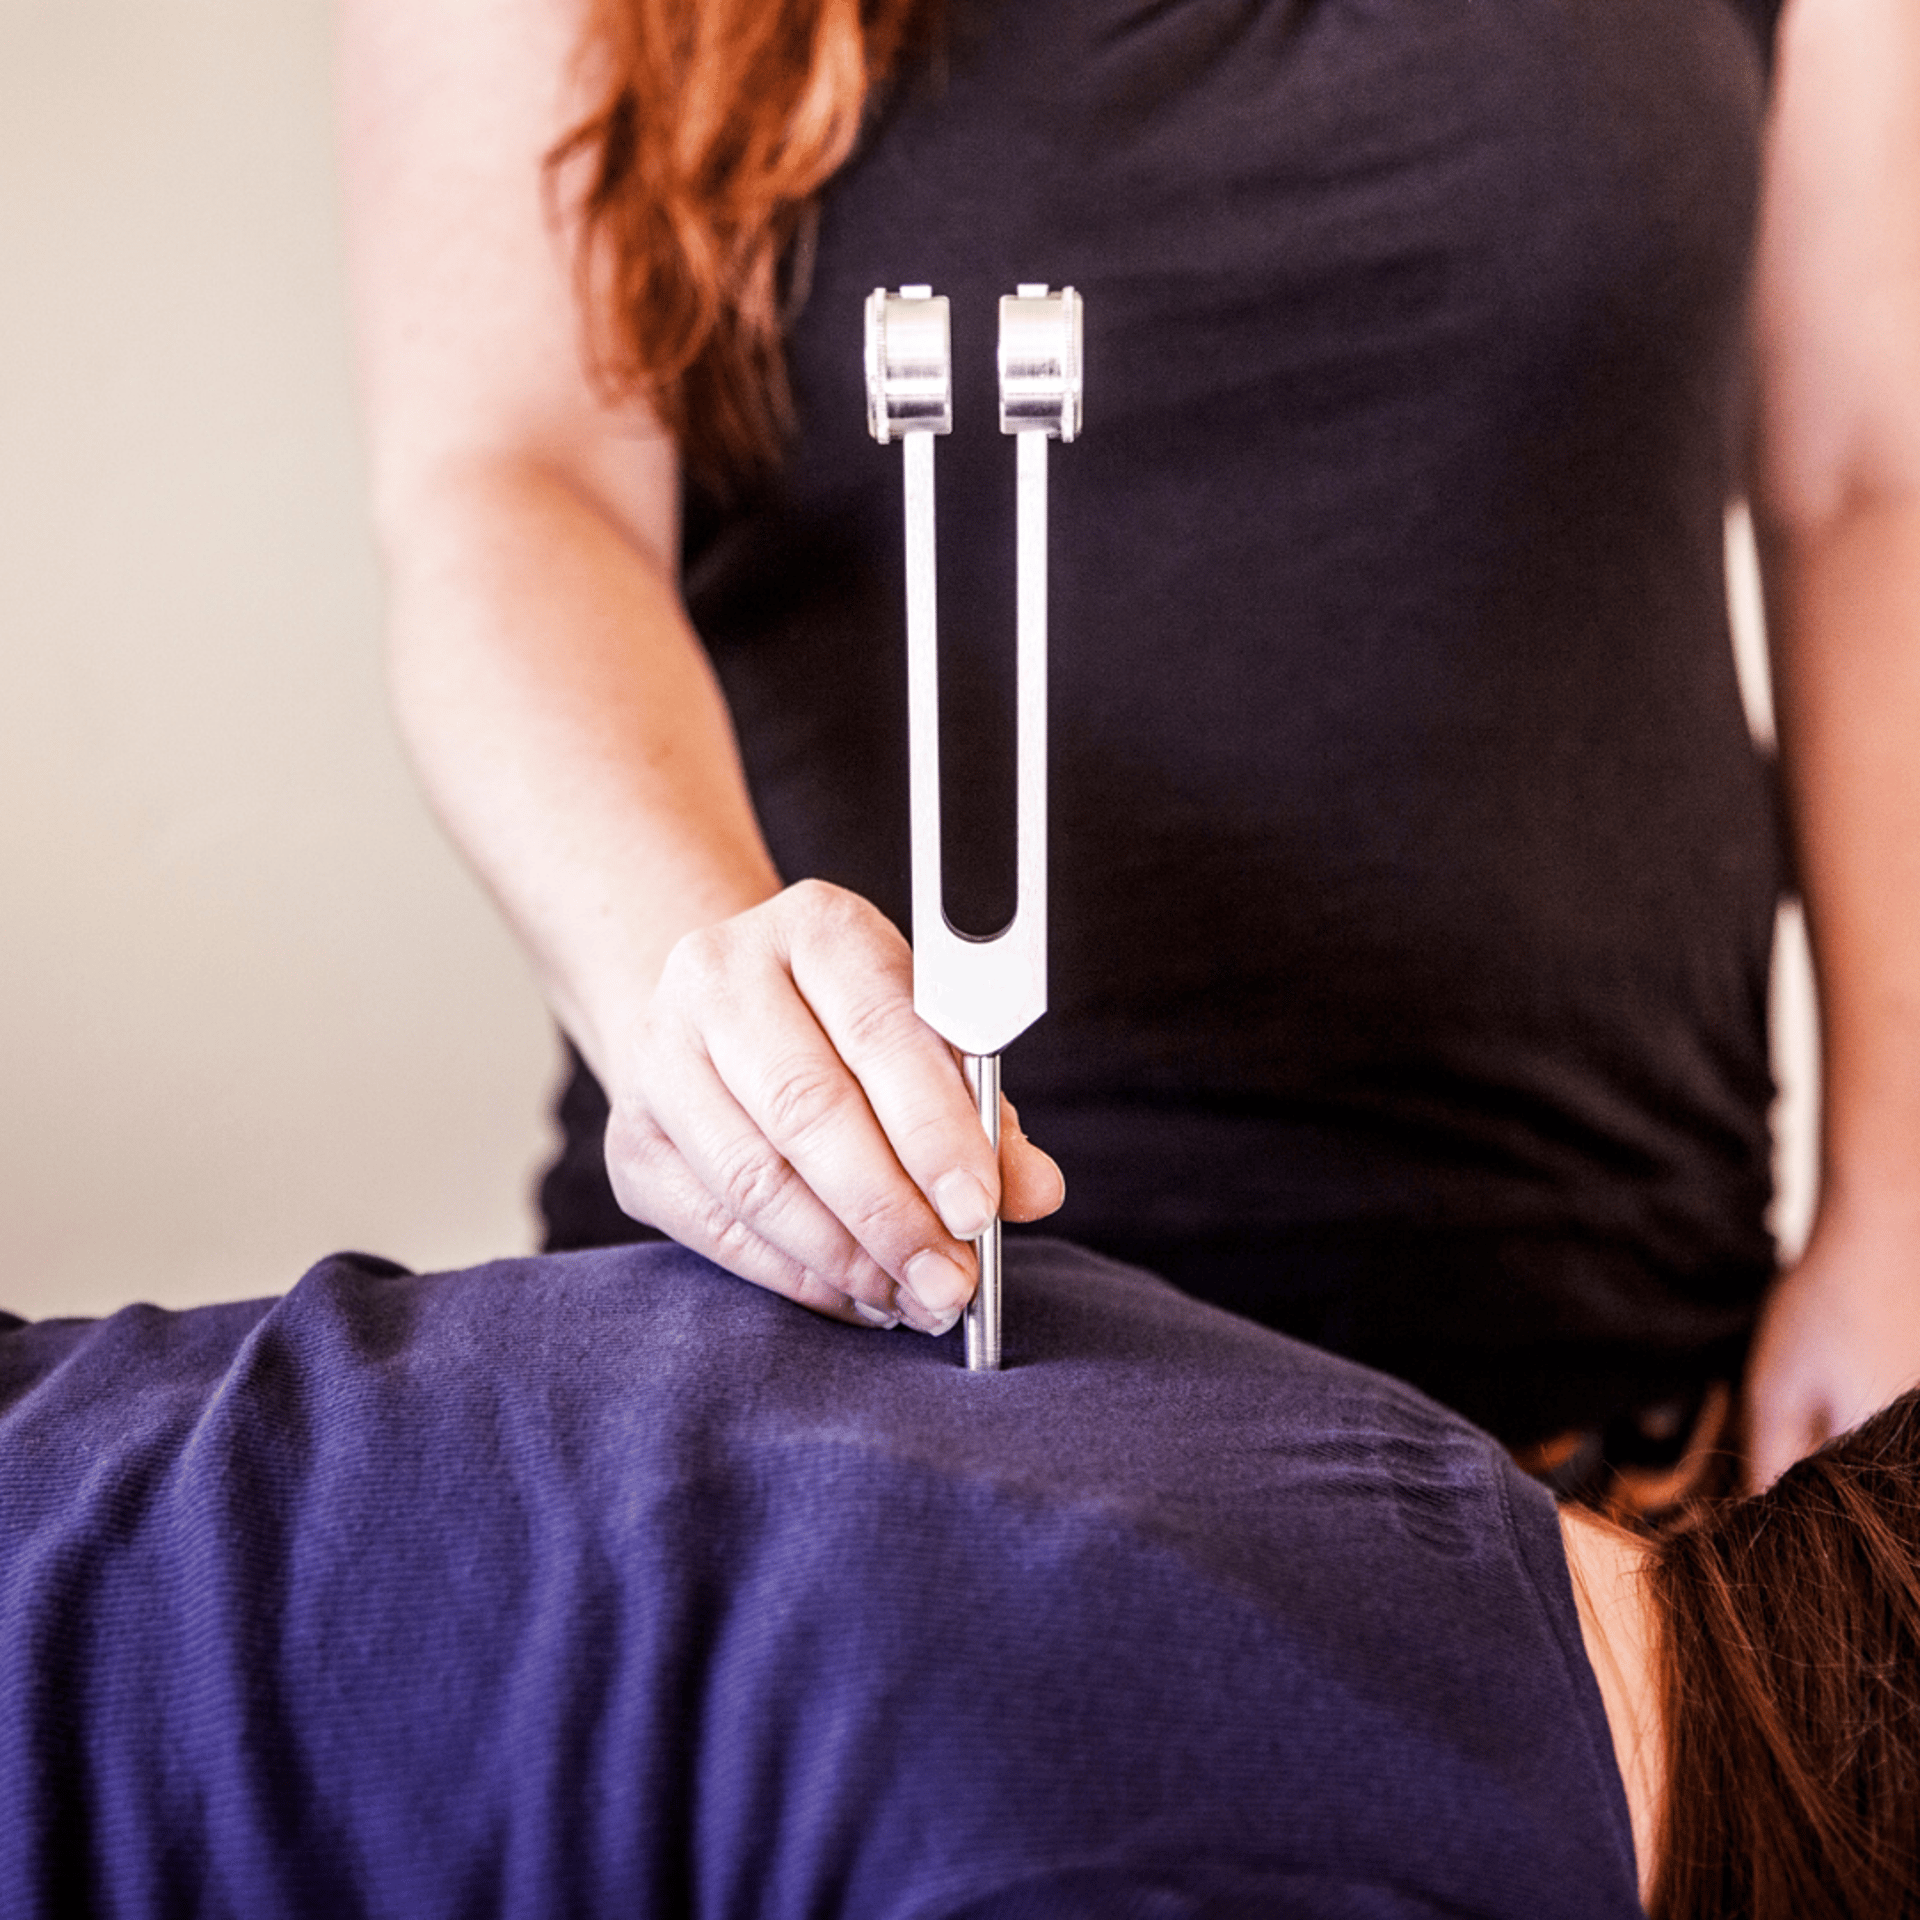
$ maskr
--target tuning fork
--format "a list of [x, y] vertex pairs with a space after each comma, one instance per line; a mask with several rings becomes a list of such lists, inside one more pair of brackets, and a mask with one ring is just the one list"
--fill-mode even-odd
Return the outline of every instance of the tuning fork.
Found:
[[[1082, 304], [1076, 291], [1024, 283], [999, 303], [999, 409], [1001, 430], [1016, 440], [1016, 886], [1014, 916], [999, 933], [981, 938], [958, 931], [946, 915], [941, 850], [933, 438], [952, 431], [952, 376], [949, 302], [922, 284], [875, 290], [866, 304], [865, 337], [868, 426], [878, 443], [903, 442], [906, 568], [912, 940], [916, 1012], [959, 1052], [970, 1093], [996, 1158], [1000, 1142], [1000, 1052], [1047, 1009], [1047, 441], [1075, 439], [1082, 420]], [[1001, 1367], [1002, 1286], [1000, 1221], [996, 1216], [976, 1241], [979, 1283], [965, 1314], [965, 1356], [969, 1371]]]

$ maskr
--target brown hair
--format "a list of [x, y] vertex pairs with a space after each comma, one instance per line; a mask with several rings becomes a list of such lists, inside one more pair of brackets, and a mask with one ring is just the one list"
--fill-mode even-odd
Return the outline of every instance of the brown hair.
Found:
[[591, 0], [581, 70], [596, 106], [547, 156], [547, 183], [575, 223], [577, 273], [591, 367], [604, 389], [647, 396], [697, 479], [717, 485], [765, 470], [777, 459], [791, 416], [782, 339], [785, 268], [818, 190], [846, 159], [858, 136], [871, 91], [891, 71], [923, 6], [922, 0]]
[[1702, 1509], [1656, 1545], [1652, 1574], [1656, 1604], [1665, 1618], [1666, 1808], [1650, 1910], [1656, 1920], [1821, 1920], [1830, 1915], [1885, 1920], [1920, 1914], [1920, 1392], [1911, 1394], [1793, 1468], [1765, 1493], [1751, 1499]]

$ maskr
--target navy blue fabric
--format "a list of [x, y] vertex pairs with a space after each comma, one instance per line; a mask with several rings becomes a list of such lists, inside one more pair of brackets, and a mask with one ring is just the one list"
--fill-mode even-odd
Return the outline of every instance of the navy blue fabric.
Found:
[[1548, 1500], [1486, 1438], [1407, 1389], [1201, 1306], [1148, 1277], [1054, 1243], [1013, 1251], [1009, 1371], [969, 1377], [954, 1346], [828, 1324], [663, 1245], [511, 1263], [420, 1279], [359, 1255], [323, 1261], [282, 1301], [0, 1331], [0, 1912], [10, 1916], [887, 1916], [1623, 1916], [1637, 1913], [1626, 1814]]

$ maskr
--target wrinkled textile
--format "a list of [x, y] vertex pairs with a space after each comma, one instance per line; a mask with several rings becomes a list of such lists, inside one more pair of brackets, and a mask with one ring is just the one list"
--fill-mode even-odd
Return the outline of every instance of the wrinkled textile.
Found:
[[[1007, 1056], [1006, 1088], [1068, 1179], [1061, 1229], [1200, 1289], [1234, 1276], [1227, 1304], [1415, 1378], [1506, 1432], [1597, 1420], [1736, 1350], [1772, 1269], [1765, 989], [1780, 864], [1774, 798], [1742, 724], [1722, 579], [1772, 8], [1765, 0], [947, 0], [948, 31], [903, 81], [824, 202], [791, 344], [800, 429], [780, 482], [755, 499], [689, 509], [686, 593], [736, 716], [754, 798], [782, 873], [845, 883], [906, 924], [908, 870], [900, 456], [865, 433], [860, 304], [874, 286], [928, 281], [953, 300], [957, 424], [937, 448], [948, 902], [961, 926], [988, 931], [1011, 910], [1012, 451], [996, 427], [994, 302], [1022, 280], [1075, 284], [1086, 297], [1087, 430], [1052, 456], [1052, 1010]], [[548, 1195], [557, 1246], [622, 1234], [585, 1099]], [[1501, 1408], [1489, 1388], [1537, 1380], [1539, 1410]]]
[[1204, 1307], [1141, 1275], [1054, 1243], [1012, 1251], [1008, 1372], [968, 1376], [956, 1345], [829, 1324], [664, 1245], [520, 1262], [419, 1279], [361, 1255], [323, 1261], [282, 1301], [10, 1328], [0, 1339], [0, 1914], [29, 1916], [810, 1916], [1342, 1916], [1626, 1916], [1637, 1912], [1625, 1808], [1549, 1502], [1485, 1437], [1405, 1388]]

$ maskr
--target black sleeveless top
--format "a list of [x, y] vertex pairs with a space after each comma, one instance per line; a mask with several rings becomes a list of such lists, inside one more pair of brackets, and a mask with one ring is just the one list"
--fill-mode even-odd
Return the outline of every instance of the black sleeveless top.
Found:
[[[1153, 1264], [1195, 1290], [1413, 1377], [1510, 1435], [1593, 1416], [1737, 1348], [1772, 1266], [1765, 999], [1780, 857], [1771, 783], [1744, 730], [1726, 623], [1721, 515], [1731, 487], [1772, 6], [1753, 0], [963, 0], [825, 198], [790, 348], [801, 432], [777, 486], [743, 506], [692, 502], [685, 551], [687, 600], [733, 705], [755, 800], [782, 872], [839, 881], [908, 923], [900, 455], [865, 434], [860, 306], [872, 287], [926, 281], [953, 301], [957, 430], [937, 446], [949, 911], [960, 926], [988, 932], [1011, 911], [1012, 445], [997, 432], [995, 300], [1023, 280], [1076, 285], [1086, 299], [1087, 427], [1052, 456], [1051, 1012], [1008, 1052], [1004, 1079], [1028, 1132], [1063, 1162], [1069, 1200], [1050, 1228]], [[620, 1231], [598, 1173], [592, 1089], [573, 1090], [574, 1149], [549, 1184], [555, 1245]]]

